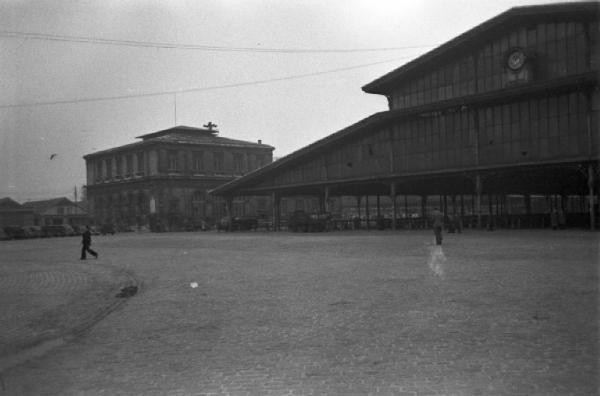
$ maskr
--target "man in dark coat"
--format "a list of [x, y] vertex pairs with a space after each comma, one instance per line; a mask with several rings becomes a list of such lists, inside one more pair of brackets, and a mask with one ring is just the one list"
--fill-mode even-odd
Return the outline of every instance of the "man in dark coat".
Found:
[[82, 235], [82, 241], [81, 260], [85, 260], [86, 258], [86, 252], [90, 253], [92, 255], [96, 258], [98, 258], [98, 253], [94, 251], [90, 248], [91, 244], [91, 234], [89, 226], [86, 226], [86, 228]]
[[443, 213], [438, 210], [438, 208], [435, 208], [431, 216], [432, 224], [434, 230], [436, 241], [436, 245], [441, 245], [442, 243], [442, 230], [444, 221], [444, 217]]

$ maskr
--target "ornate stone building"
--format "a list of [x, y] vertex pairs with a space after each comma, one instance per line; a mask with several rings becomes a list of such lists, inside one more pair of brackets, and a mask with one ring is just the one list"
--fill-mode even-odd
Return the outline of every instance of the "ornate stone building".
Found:
[[[214, 124], [210, 123], [204, 128], [181, 126], [139, 136], [141, 141], [84, 156], [87, 170], [87, 194], [90, 212], [97, 224], [113, 224], [118, 227], [146, 226], [158, 230], [174, 230], [186, 228], [197, 228], [204, 224], [211, 226], [226, 214], [225, 200], [208, 195], [207, 191], [272, 162], [273, 147], [265, 144], [231, 139], [219, 136]], [[241, 212], [258, 215], [268, 210], [265, 198], [256, 199], [247, 198], [233, 202], [232, 213]]]

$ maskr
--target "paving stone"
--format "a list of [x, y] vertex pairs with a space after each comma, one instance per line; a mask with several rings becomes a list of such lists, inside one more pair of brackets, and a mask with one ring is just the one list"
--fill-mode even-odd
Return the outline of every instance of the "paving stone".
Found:
[[[90, 261], [88, 268], [64, 254], [73, 250], [71, 238], [0, 243], [0, 285], [13, 284], [23, 292], [14, 302], [30, 307], [43, 300], [63, 309], [25, 313], [16, 308], [7, 313], [15, 323], [24, 323], [20, 316], [42, 314], [37, 323], [59, 326], [85, 318], [86, 307], [93, 311], [115, 295], [106, 291], [121, 281], [119, 270], [134, 276], [141, 286], [137, 294], [75, 339], [41, 357], [36, 358], [2, 373], [6, 394], [25, 395], [229, 395], [238, 394], [261, 395], [477, 395], [590, 395], [598, 391], [598, 234], [580, 231], [521, 231], [471, 232], [447, 235], [441, 251], [434, 247], [429, 232], [357, 232], [310, 234], [272, 233], [226, 233], [128, 234], [94, 238], [102, 259]], [[78, 295], [96, 287], [99, 298], [80, 301], [81, 306], [69, 312]], [[53, 284], [71, 290], [65, 298]], [[40, 297], [40, 285], [49, 292]], [[11, 331], [1, 328], [0, 337]]]

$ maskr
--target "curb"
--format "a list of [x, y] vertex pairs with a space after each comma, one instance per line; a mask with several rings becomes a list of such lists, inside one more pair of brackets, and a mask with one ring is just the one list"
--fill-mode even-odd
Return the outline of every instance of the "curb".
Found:
[[[4, 372], [33, 358], [40, 357], [54, 349], [74, 340], [83, 334], [93, 326], [111, 313], [115, 311], [127, 302], [128, 298], [122, 298], [114, 297], [114, 301], [99, 310], [88, 319], [76, 325], [61, 334], [50, 337], [45, 337], [43, 333], [26, 344], [19, 350], [0, 357], [0, 390], [4, 390], [4, 381], [2, 377]], [[111, 264], [99, 264], [126, 276], [128, 280], [123, 286], [137, 286], [137, 294], [142, 293], [143, 285], [135, 277], [132, 272], [117, 267]]]

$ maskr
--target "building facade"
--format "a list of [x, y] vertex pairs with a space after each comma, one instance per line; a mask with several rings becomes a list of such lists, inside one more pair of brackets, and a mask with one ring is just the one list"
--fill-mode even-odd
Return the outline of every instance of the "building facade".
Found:
[[[436, 206], [455, 216], [471, 216], [477, 226], [514, 223], [544, 226], [545, 216], [535, 216], [532, 197], [542, 197], [547, 203], [543, 210], [548, 212], [570, 210], [569, 219], [594, 227], [597, 220], [600, 101], [598, 74], [600, 70], [599, 13], [597, 1], [512, 8], [363, 87], [364, 92], [387, 96], [389, 108], [301, 149], [255, 173], [221, 186], [213, 193], [232, 199], [238, 195], [264, 193], [274, 197], [274, 219], [279, 218], [281, 197], [312, 195], [319, 198], [322, 210], [327, 210], [332, 197], [354, 196], [359, 208], [364, 202], [366, 212], [378, 196], [389, 195], [394, 219], [416, 196], [421, 204], [421, 217], [425, 219], [427, 207]], [[511, 207], [523, 209], [517, 219]], [[404, 202], [397, 202], [397, 195], [404, 195]]]
[[34, 226], [34, 213], [32, 209], [25, 207], [12, 199], [8, 197], [0, 198], [0, 228], [10, 226]]
[[87, 211], [77, 203], [72, 201], [64, 197], [45, 200], [24, 202], [23, 207], [33, 211], [34, 215], [33, 220], [34, 225], [38, 226], [59, 225], [82, 226], [87, 224], [89, 220]]
[[258, 214], [267, 210], [265, 199], [254, 199], [246, 197], [235, 201], [231, 208], [226, 208], [222, 199], [208, 195], [207, 191], [272, 162], [273, 147], [263, 144], [220, 137], [212, 124], [205, 128], [196, 128], [180, 126], [140, 136], [138, 142], [86, 155], [87, 182], [86, 191], [89, 209], [97, 224], [111, 224], [117, 227], [148, 227], [155, 230], [176, 230], [186, 228], [196, 228], [214, 224], [231, 209], [232, 213], [241, 212], [240, 205], [246, 212]]

